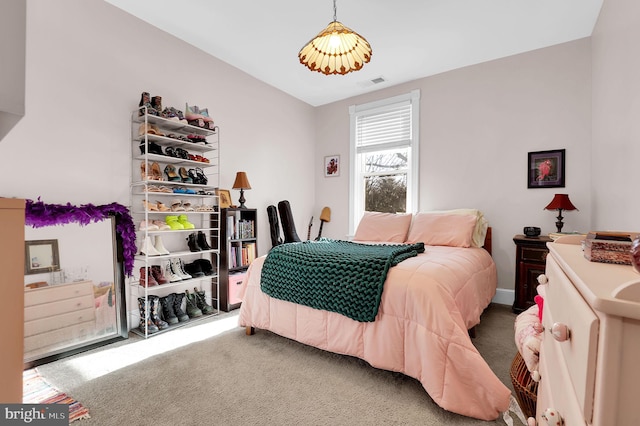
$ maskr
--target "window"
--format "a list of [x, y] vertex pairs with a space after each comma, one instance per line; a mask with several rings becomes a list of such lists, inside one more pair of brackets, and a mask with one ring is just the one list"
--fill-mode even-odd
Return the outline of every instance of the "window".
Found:
[[418, 149], [419, 143], [418, 132], [420, 91], [414, 89], [411, 93], [375, 102], [350, 107], [351, 150], [350, 185], [350, 210], [349, 233], [353, 234], [358, 223], [365, 211], [372, 211], [396, 213], [413, 212], [418, 207]]

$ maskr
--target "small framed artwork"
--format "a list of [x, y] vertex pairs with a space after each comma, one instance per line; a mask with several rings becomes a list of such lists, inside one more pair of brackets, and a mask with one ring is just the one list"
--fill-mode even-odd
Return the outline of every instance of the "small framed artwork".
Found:
[[340, 175], [340, 155], [332, 155], [330, 156], [324, 156], [324, 177], [336, 177]]
[[565, 149], [531, 152], [528, 153], [528, 188], [544, 188], [565, 187]]
[[25, 241], [25, 275], [30, 275], [42, 273], [48, 273], [60, 270], [60, 266], [58, 246], [58, 240], [39, 240]]
[[219, 198], [219, 207], [222, 208], [227, 208], [231, 207], [231, 199], [230, 192], [229, 190], [221, 189], [217, 189], [216, 192]]

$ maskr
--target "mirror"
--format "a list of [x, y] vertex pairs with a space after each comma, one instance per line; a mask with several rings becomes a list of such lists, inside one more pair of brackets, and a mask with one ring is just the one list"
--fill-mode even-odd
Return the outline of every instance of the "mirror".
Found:
[[36, 228], [25, 226], [25, 319], [24, 361], [26, 365], [33, 366], [113, 341], [127, 336], [127, 330], [122, 266], [118, 259], [118, 249], [115, 218], [109, 217], [101, 221], [84, 225], [76, 223], [68, 223]]
[[39, 274], [42, 273], [58, 271], [60, 270], [60, 264], [58, 248], [58, 241], [54, 239], [55, 240], [41, 240], [25, 241], [25, 275]]

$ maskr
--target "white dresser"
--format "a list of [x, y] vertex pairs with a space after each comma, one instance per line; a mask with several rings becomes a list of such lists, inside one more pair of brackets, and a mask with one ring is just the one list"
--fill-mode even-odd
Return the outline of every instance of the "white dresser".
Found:
[[35, 289], [25, 289], [24, 332], [24, 345], [25, 359], [35, 354], [58, 349], [83, 340], [93, 335], [95, 331], [95, 302], [93, 281], [82, 281], [65, 284], [61, 284]]
[[636, 396], [640, 381], [640, 274], [635, 273], [631, 266], [591, 262], [585, 259], [578, 239], [567, 238], [550, 244], [545, 273], [548, 279], [543, 315], [544, 336], [541, 349], [539, 370], [541, 378], [538, 391], [536, 420], [538, 425], [557, 424], [560, 418], [566, 426], [590, 425], [597, 426], [640, 426], [640, 406]]

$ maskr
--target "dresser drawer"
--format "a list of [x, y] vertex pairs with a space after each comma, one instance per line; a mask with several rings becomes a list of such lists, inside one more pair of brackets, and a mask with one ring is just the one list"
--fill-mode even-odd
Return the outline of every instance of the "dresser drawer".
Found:
[[[572, 387], [585, 418], [589, 421], [592, 417], [596, 366], [598, 330], [599, 322], [598, 318], [553, 258], [548, 257], [546, 273], [549, 282], [545, 300], [543, 316], [543, 324], [545, 332], [542, 344], [545, 354], [553, 354], [554, 362], [563, 363], [567, 371]], [[570, 333], [569, 339], [565, 341], [557, 341], [552, 334], [552, 328], [555, 323], [566, 325]], [[547, 358], [547, 368], [552, 368], [550, 364], [552, 357]], [[559, 394], [554, 387], [554, 394]]]
[[53, 348], [66, 346], [74, 342], [79, 342], [93, 335], [95, 331], [95, 321], [89, 321], [84, 323], [78, 324], [44, 333], [31, 336], [25, 337], [24, 342], [24, 347], [25, 355], [28, 355], [28, 352], [47, 347]]
[[566, 426], [582, 426], [586, 425], [582, 415], [582, 411], [580, 405], [571, 389], [571, 385], [568, 372], [563, 362], [557, 357], [561, 354], [547, 352], [544, 347], [541, 352], [539, 367], [539, 372], [541, 376], [538, 391], [536, 407], [536, 418], [538, 426], [547, 426], [548, 422], [543, 419], [543, 415], [547, 409], [556, 409]]
[[81, 323], [95, 320], [95, 313], [93, 308], [86, 308], [88, 309], [76, 310], [63, 314], [57, 315], [52, 317], [48, 317], [25, 322], [24, 329], [24, 333], [25, 337], [43, 333]]
[[25, 291], [24, 302], [25, 300], [25, 307], [48, 303], [60, 300], [73, 298], [85, 295], [89, 295], [93, 296], [93, 283], [90, 281], [84, 281], [82, 282], [58, 285], [35, 289]]
[[92, 295], [86, 296], [84, 296], [57, 301], [50, 303], [42, 304], [26, 307], [25, 306], [24, 317], [25, 322], [40, 319], [53, 317], [64, 313], [75, 312], [85, 309], [94, 309], [95, 300]]
[[544, 248], [522, 247], [521, 250], [521, 261], [528, 262], [535, 262], [544, 264], [548, 253], [548, 250]]

